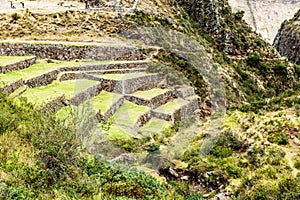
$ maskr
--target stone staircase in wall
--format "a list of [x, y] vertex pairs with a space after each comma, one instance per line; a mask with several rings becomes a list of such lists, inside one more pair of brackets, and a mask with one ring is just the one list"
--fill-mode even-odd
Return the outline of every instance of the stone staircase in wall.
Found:
[[[58, 117], [63, 116], [71, 109], [75, 107], [90, 107], [99, 122], [102, 121], [112, 120], [113, 123], [107, 134], [109, 134], [115, 131], [136, 138], [151, 137], [155, 134], [162, 131], [167, 128], [173, 126], [175, 122], [189, 119], [193, 117], [195, 112], [198, 108], [199, 98], [194, 92], [192, 87], [185, 85], [170, 86], [162, 88], [158, 86], [164, 80], [164, 76], [154, 73], [148, 73], [147, 68], [151, 62], [149, 59], [116, 60], [70, 61], [46, 61], [32, 57], [30, 63], [21, 67], [13, 67], [8, 71], [0, 73], [0, 89], [16, 99], [25, 98], [43, 112], [45, 111], [55, 113]], [[12, 56], [0, 56], [0, 68], [7, 68], [7, 66], [1, 66], [1, 60], [10, 60]], [[19, 56], [18, 63], [28, 63], [28, 57], [23, 56]]]

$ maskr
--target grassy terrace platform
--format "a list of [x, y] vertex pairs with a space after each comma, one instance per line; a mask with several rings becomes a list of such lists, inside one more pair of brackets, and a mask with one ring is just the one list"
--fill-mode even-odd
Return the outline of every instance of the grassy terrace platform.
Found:
[[183, 106], [189, 103], [190, 102], [183, 99], [179, 98], [177, 99], [175, 99], [155, 109], [155, 111], [162, 113], [168, 114], [172, 114], [176, 111], [178, 110]]
[[48, 102], [64, 95], [66, 99], [70, 99], [75, 95], [93, 86], [98, 83], [97, 81], [87, 80], [82, 79], [80, 80], [72, 80], [60, 82], [56, 82], [48, 85], [36, 88], [31, 88], [26, 90], [20, 97], [24, 97], [28, 99], [28, 101], [36, 105], [37, 106], [41, 106], [46, 103]]
[[113, 105], [121, 99], [124, 96], [119, 94], [107, 92], [106, 91], [102, 91], [100, 94], [94, 97], [83, 104], [83, 105], [88, 104], [90, 105], [95, 112], [101, 111], [101, 114], [105, 114], [111, 107]]
[[98, 75], [94, 75], [95, 77], [104, 78], [102, 79], [118, 80], [125, 80], [130, 79], [137, 78], [141, 77], [154, 75], [155, 74], [151, 74], [143, 72], [138, 72], [140, 73], [134, 73], [118, 74], [108, 74]]
[[[146, 68], [142, 68], [138, 67], [140, 68], [126, 69], [111, 69], [99, 70], [95, 70], [85, 71], [85, 73], [90, 74], [116, 74], [125, 73], [123, 74], [128, 73], [134, 73], [141, 72], [145, 71]], [[80, 71], [78, 72], [83, 72], [81, 71]]]
[[28, 80], [39, 76], [50, 72], [56, 70], [58, 70], [64, 67], [74, 67], [86, 65], [100, 64], [104, 62], [102, 61], [91, 61], [87, 62], [65, 61], [57, 61], [54, 63], [37, 63], [25, 69], [15, 71], [6, 73], [7, 74], [0, 74], [0, 87], [11, 84], [18, 81], [19, 80]]
[[20, 62], [21, 61], [23, 61], [29, 59], [34, 58], [34, 56], [0, 56], [0, 68], [4, 66]]
[[124, 101], [123, 105], [119, 108], [113, 116], [115, 123], [122, 126], [134, 128], [135, 125], [141, 116], [145, 114], [150, 111], [150, 108], [145, 106], [140, 106], [135, 104], [128, 101]]
[[163, 94], [171, 90], [168, 89], [154, 88], [153, 89], [142, 91], [138, 91], [132, 94], [131, 95], [136, 97], [148, 100], [150, 100], [155, 97], [159, 95]]
[[57, 120], [61, 120], [65, 122], [66, 123], [71, 123], [73, 119], [74, 115], [74, 111], [79, 107], [71, 105], [70, 106], [66, 106], [60, 109], [55, 115], [55, 116]]
[[111, 141], [112, 140], [128, 142], [132, 140], [132, 138], [142, 138], [131, 129], [130, 128], [114, 124], [110, 126], [110, 128], [108, 132], [107, 131], [108, 137]]
[[142, 134], [144, 136], [154, 136], [152, 135], [156, 134], [163, 132], [166, 129], [171, 127], [172, 126], [171, 122], [156, 118], [153, 118], [137, 131]]

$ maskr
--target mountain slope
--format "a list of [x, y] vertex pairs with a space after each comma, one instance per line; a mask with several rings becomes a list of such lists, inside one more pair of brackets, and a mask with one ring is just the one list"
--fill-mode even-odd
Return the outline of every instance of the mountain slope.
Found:
[[[299, 199], [299, 89], [300, 68], [279, 55], [273, 47], [266, 42], [245, 23], [242, 12], [233, 14], [227, 0], [209, 1], [142, 0], [136, 10], [128, 12], [124, 9], [111, 7], [103, 9], [55, 11], [17, 11], [13, 14], [0, 14], [0, 22], [1, 54], [35, 54], [38, 64], [25, 69], [11, 67], [12, 72], [0, 73], [0, 86], [15, 82], [14, 87], [6, 87], [7, 91], [14, 91], [10, 96], [0, 95], [0, 164], [1, 198], [48, 199], [200, 199], [204, 198], [263, 199]], [[186, 121], [191, 115], [197, 115], [196, 119]], [[38, 102], [42, 108], [28, 103]], [[126, 1], [126, 8], [130, 6], [133, 1]], [[146, 82], [138, 79], [153, 77]], [[195, 93], [199, 96], [195, 107]]]

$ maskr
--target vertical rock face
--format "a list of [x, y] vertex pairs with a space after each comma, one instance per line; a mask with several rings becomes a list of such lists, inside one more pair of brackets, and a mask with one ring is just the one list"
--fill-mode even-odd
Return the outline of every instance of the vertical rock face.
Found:
[[262, 35], [262, 37], [270, 43], [272, 43], [276, 35], [281, 23], [286, 19], [292, 18], [294, 14], [300, 7], [300, 0], [227, 0], [235, 13], [241, 10], [245, 11], [244, 19], [253, 29]]
[[300, 9], [295, 15], [293, 18], [288, 21], [287, 20], [283, 22], [276, 36], [274, 41], [274, 45], [278, 51], [281, 55], [286, 56], [293, 62], [297, 64], [300, 64]]

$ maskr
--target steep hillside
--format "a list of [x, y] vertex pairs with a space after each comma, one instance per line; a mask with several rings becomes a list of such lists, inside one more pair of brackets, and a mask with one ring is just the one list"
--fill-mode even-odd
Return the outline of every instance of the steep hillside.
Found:
[[62, 199], [66, 198], [83, 199], [116, 199], [117, 197], [125, 199], [130, 198], [147, 199], [176, 198], [176, 194], [173, 196], [171, 191], [167, 192], [166, 187], [154, 178], [149, 176], [144, 173], [116, 163], [109, 163], [102, 160], [98, 160], [82, 148], [82, 144], [74, 134], [74, 127], [64, 125], [57, 122], [52, 116], [44, 116], [39, 111], [34, 111], [32, 106], [23, 101], [17, 104], [10, 98], [2, 94], [0, 95], [0, 153], [0, 199]]
[[0, 14], [0, 92], [0, 123], [0, 199], [200, 199], [299, 199], [300, 121], [299, 117], [300, 89], [300, 67], [279, 56], [276, 50], [246, 24], [242, 12], [233, 13], [227, 0], [213, 1], [190, 0], [186, 1], [165, 0], [121, 1], [92, 1], [90, 9], [83, 10], [84, 3], [78, 3], [78, 7], [66, 7], [50, 0], [40, 9], [27, 10], [20, 8]]
[[300, 64], [300, 16], [300, 9], [294, 16], [293, 18], [289, 20], [285, 20], [282, 24], [274, 40], [274, 45], [281, 55], [286, 56], [293, 62], [297, 64]]
[[243, 12], [238, 12], [233, 14], [227, 0], [217, 1], [203, 1], [192, 0], [188, 1], [179, 1], [179, 4], [183, 6], [191, 17], [200, 24], [203, 30], [210, 35], [214, 39], [219, 50], [221, 50], [230, 55], [246, 55], [252, 51], [259, 51], [260, 54], [265, 55], [272, 55], [272, 51], [270, 47], [257, 34], [251, 30], [250, 26], [243, 21]]

